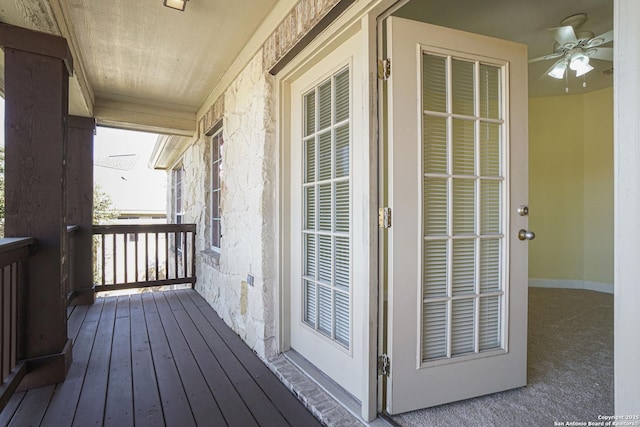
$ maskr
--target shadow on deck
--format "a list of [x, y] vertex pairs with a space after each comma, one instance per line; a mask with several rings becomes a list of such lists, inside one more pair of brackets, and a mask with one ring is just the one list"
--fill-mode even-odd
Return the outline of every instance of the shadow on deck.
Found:
[[103, 298], [97, 298], [95, 305], [70, 307], [68, 323], [69, 337], [74, 340], [73, 361], [65, 382], [15, 394], [0, 416], [0, 426], [132, 426], [309, 426], [320, 425], [312, 415], [222, 320], [198, 293], [192, 290], [179, 290]]

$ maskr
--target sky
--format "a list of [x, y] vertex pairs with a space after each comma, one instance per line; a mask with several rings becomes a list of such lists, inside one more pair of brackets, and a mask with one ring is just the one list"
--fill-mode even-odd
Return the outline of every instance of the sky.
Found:
[[[98, 127], [94, 142], [94, 182], [100, 185], [103, 191], [110, 195], [115, 207], [120, 211], [165, 211], [166, 201], [166, 172], [153, 170], [148, 167], [148, 162], [158, 136], [154, 134], [122, 130], [102, 127]], [[0, 145], [4, 146], [4, 99], [0, 96]], [[127, 170], [117, 169], [100, 165], [108, 165], [119, 158], [127, 158]]]

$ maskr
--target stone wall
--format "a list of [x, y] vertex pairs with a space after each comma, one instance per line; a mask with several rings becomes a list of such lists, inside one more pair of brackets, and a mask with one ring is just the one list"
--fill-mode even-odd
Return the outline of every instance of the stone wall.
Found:
[[[274, 306], [276, 285], [275, 270], [276, 263], [275, 222], [276, 151], [274, 137], [275, 125], [273, 77], [263, 71], [262, 52], [259, 52], [225, 92], [222, 113], [224, 142], [221, 210], [223, 215], [221, 249], [219, 254], [210, 250], [210, 178], [211, 137], [204, 134], [184, 152], [182, 160], [185, 170], [184, 185], [185, 221], [197, 224], [197, 289], [231, 328], [262, 357], [268, 358], [276, 354]], [[246, 281], [248, 273], [255, 277], [254, 286], [249, 286]]]
[[[274, 78], [269, 72], [272, 66], [342, 0], [300, 0], [224, 93], [214, 101], [198, 122], [198, 138], [184, 153], [181, 161], [185, 169], [184, 184], [185, 222], [197, 224], [197, 289], [231, 328], [261, 357], [268, 359], [277, 354], [275, 301], [278, 285], [277, 268], [276, 225], [277, 145], [275, 139], [275, 96]], [[224, 134], [222, 193], [222, 230], [221, 249], [219, 253], [210, 250], [210, 188], [211, 130], [217, 127], [221, 120]], [[247, 284], [247, 274], [252, 274], [255, 278], [253, 287]], [[173, 193], [167, 206], [173, 207]]]

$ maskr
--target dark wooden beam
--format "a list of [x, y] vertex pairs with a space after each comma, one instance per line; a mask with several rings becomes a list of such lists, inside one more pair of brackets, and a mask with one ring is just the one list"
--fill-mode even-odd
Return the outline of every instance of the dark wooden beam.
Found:
[[96, 123], [94, 118], [69, 116], [68, 139], [66, 147], [66, 170], [67, 224], [78, 227], [72, 238], [73, 251], [68, 254], [74, 258], [69, 259], [72, 279], [71, 288], [73, 295], [71, 305], [93, 304], [94, 300], [93, 284], [93, 258], [92, 254], [93, 236], [93, 146]]
[[10, 48], [59, 59], [63, 61], [69, 75], [73, 75], [73, 59], [65, 38], [16, 26], [0, 22], [0, 47], [5, 48]]
[[65, 39], [3, 24], [0, 27], [0, 45], [4, 46], [5, 74], [5, 203], [6, 207], [5, 232], [6, 237], [32, 237], [36, 239], [37, 251], [30, 257], [28, 265], [28, 281], [25, 292], [25, 314], [24, 357], [27, 363], [27, 373], [21, 386], [35, 387], [62, 381], [65, 377], [71, 356], [71, 345], [67, 338], [66, 317], [66, 300], [62, 290], [62, 258], [66, 225], [64, 219], [66, 213], [64, 161], [67, 132], [69, 77], [71, 63], [67, 48], [62, 43]]

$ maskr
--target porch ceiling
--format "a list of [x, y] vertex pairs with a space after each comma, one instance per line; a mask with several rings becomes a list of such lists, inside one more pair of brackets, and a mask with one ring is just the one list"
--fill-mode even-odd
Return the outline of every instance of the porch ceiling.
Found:
[[[185, 136], [193, 135], [196, 124], [196, 115], [232, 64], [272, 10], [286, 11], [295, 4], [295, 0], [190, 0], [184, 13], [163, 7], [162, 0], [111, 1], [93, 0], [5, 0], [0, 5], [0, 21], [10, 24], [64, 36], [69, 41], [75, 64], [74, 74], [70, 83], [70, 114], [96, 117], [99, 124]], [[612, 28], [612, 2], [599, 0], [488, 0], [480, 2], [476, 0], [414, 0], [399, 11], [398, 15], [436, 24], [525, 43], [529, 46], [529, 58], [551, 53], [554, 38], [545, 30], [558, 24], [566, 16], [581, 12], [590, 15], [584, 29], [600, 34]], [[565, 82], [542, 76], [552, 61], [543, 61], [529, 66], [529, 96], [563, 95]], [[570, 94], [612, 86], [613, 77], [601, 72], [612, 67], [610, 62], [593, 60], [596, 70], [587, 75], [587, 89], [582, 89], [582, 79], [569, 78]], [[0, 93], [4, 86], [3, 71], [0, 75]], [[0, 52], [0, 69], [4, 69], [3, 54]]]
[[93, 115], [102, 123], [182, 134], [191, 135], [195, 129], [195, 115], [213, 89], [269, 12], [279, 0], [190, 0], [184, 13], [164, 7], [162, 0], [111, 1], [91, 0], [6, 0], [0, 6], [0, 21], [14, 25], [63, 36], [69, 40], [76, 65], [70, 91], [70, 114]]

